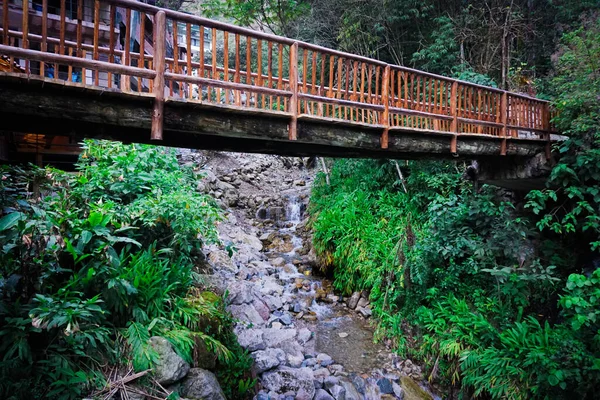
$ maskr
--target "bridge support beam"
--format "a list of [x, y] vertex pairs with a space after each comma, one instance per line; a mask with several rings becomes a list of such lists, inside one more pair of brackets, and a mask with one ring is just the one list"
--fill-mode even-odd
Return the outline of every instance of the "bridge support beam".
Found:
[[155, 15], [154, 22], [154, 64], [156, 72], [153, 85], [154, 97], [154, 102], [152, 118], [151, 133], [151, 139], [157, 141], [163, 139], [163, 120], [165, 96], [164, 97], [165, 85], [165, 67], [166, 45], [166, 15], [164, 11], [160, 11]]

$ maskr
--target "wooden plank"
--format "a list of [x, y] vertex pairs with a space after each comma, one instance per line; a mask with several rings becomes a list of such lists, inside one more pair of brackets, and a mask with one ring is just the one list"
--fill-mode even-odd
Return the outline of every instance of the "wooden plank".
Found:
[[203, 78], [179, 74], [175, 74], [170, 72], [165, 72], [165, 79], [171, 81], [180, 81], [199, 84], [209, 85], [220, 89], [237, 90], [242, 90], [250, 92], [270, 95], [289, 98], [293, 95], [290, 91], [274, 89], [270, 88], [231, 82], [207, 78]]

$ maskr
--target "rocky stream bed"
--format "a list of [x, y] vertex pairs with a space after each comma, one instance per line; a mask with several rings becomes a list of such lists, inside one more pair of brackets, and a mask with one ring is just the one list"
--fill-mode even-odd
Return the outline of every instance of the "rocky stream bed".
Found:
[[[222, 245], [209, 247], [207, 257], [213, 272], [202, 276], [203, 287], [227, 294], [228, 309], [238, 321], [235, 330], [240, 345], [249, 351], [254, 360], [253, 373], [258, 382], [255, 400], [281, 400], [427, 399], [437, 398], [428, 389], [419, 366], [396, 355], [383, 343], [374, 343], [368, 294], [358, 292], [347, 298], [335, 294], [327, 280], [314, 275], [315, 257], [311, 245], [305, 212], [313, 173], [304, 162], [267, 156], [236, 156], [221, 154], [202, 162], [206, 177], [198, 189], [217, 197], [226, 211], [226, 219], [218, 227]], [[181, 394], [189, 398], [224, 399], [222, 392], [207, 370], [194, 368], [181, 376], [184, 388]], [[233, 256], [229, 256], [227, 249], [233, 249]]]

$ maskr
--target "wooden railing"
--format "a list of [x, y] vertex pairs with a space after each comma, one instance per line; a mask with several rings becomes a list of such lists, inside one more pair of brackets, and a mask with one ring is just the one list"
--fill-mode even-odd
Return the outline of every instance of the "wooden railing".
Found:
[[309, 119], [381, 129], [381, 148], [387, 148], [390, 133], [407, 130], [451, 135], [451, 152], [456, 153], [456, 138], [461, 135], [481, 135], [502, 140], [502, 153], [506, 153], [506, 138], [548, 140], [551, 129], [548, 102], [523, 95], [452, 79], [318, 46], [128, 0], [94, 0], [84, 1], [60, 0], [60, 8], [49, 8], [47, 0], [2, 0], [0, 26], [0, 55], [8, 58], [18, 72], [83, 86], [128, 93], [146, 93], [155, 98], [151, 138], [161, 139], [164, 101], [184, 101], [237, 109], [247, 109], [289, 117], [289, 139], [296, 140], [298, 119]]

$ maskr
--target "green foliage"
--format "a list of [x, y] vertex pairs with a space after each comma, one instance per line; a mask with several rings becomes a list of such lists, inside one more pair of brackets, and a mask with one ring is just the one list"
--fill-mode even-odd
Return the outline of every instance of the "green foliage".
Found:
[[[80, 398], [91, 390], [104, 385], [103, 366], [131, 362], [136, 371], [148, 369], [157, 361], [157, 355], [149, 344], [149, 338], [156, 335], [166, 337], [183, 357], [191, 362], [196, 340], [201, 341], [219, 357], [224, 378], [233, 380], [244, 372], [249, 358], [241, 350], [230, 332], [232, 322], [218, 296], [205, 296], [193, 288], [194, 270], [202, 264], [201, 249], [203, 243], [217, 241], [215, 222], [221, 218], [212, 198], [196, 193], [193, 172], [180, 168], [173, 152], [164, 148], [106, 142], [86, 142], [76, 175], [54, 170], [2, 168], [2, 195], [0, 204], [5, 213], [0, 220], [0, 363], [0, 398]], [[32, 196], [26, 185], [34, 183], [39, 186], [39, 194]], [[235, 355], [240, 361], [237, 365], [229, 362]]]

